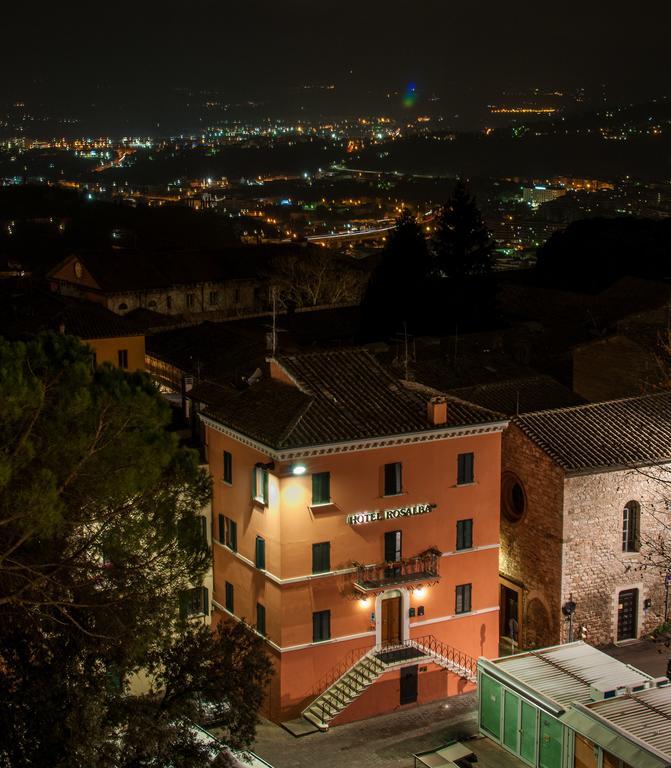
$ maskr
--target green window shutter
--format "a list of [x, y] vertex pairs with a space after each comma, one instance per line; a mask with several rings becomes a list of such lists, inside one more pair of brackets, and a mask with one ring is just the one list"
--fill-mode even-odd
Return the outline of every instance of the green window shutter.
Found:
[[321, 473], [316, 473], [312, 475], [312, 504], [325, 504], [330, 502], [330, 472], [323, 472]]
[[218, 529], [219, 541], [222, 545], [226, 543], [226, 530], [225, 519], [224, 515], [220, 514], [218, 516]]
[[262, 537], [258, 536], [256, 538], [256, 551], [255, 555], [256, 563], [256, 567], [263, 570], [265, 569], [265, 541]]
[[202, 599], [203, 613], [205, 616], [209, 615], [209, 591], [206, 587], [202, 587]]
[[235, 521], [229, 520], [229, 539], [228, 546], [232, 551], [237, 552], [237, 524]]

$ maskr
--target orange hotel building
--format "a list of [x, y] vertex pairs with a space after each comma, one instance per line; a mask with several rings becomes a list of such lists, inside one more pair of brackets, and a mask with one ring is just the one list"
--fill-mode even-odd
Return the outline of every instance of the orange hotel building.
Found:
[[266, 715], [278, 723], [302, 717], [319, 729], [459, 693], [473, 685], [477, 656], [497, 657], [499, 636], [499, 527], [501, 434], [507, 423], [497, 414], [421, 386], [397, 381], [364, 349], [270, 358], [265, 376], [242, 391], [224, 390], [201, 410], [208, 461], [213, 480], [214, 620], [244, 620], [264, 636], [276, 668], [266, 699]]

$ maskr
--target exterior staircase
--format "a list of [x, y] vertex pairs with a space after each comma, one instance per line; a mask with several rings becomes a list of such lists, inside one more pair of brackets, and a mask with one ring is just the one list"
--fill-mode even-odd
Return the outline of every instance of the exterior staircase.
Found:
[[323, 690], [302, 713], [302, 717], [322, 731], [327, 730], [332, 720], [364, 692], [382, 675], [392, 669], [418, 663], [434, 663], [472, 683], [477, 682], [477, 660], [443, 643], [432, 636], [406, 640], [398, 644], [369, 647], [354, 650], [327, 675], [320, 686]]

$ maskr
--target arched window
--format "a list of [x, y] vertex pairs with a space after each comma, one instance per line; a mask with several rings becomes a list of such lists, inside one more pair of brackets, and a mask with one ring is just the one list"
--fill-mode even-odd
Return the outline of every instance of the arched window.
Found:
[[623, 509], [622, 536], [622, 552], [640, 552], [640, 506], [638, 502], [634, 501], [629, 501]]
[[120, 305], [119, 303], [118, 310], [121, 312], [125, 311], [128, 309], [128, 305], [125, 303], [121, 303]]

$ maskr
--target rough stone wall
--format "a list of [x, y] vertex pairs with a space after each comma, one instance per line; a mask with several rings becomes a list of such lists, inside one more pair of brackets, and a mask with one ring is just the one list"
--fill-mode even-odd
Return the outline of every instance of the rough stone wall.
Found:
[[519, 478], [525, 491], [526, 509], [521, 521], [513, 523], [506, 519], [502, 507], [500, 571], [503, 576], [524, 585], [520, 607], [520, 642], [523, 647], [543, 647], [560, 641], [562, 539], [563, 471], [514, 424], [504, 432], [502, 454], [503, 472], [512, 472]]
[[[663, 522], [671, 523], [671, 515], [667, 511], [668, 501], [671, 497], [670, 471], [645, 469], [608, 472], [567, 478], [564, 496], [564, 572], [562, 604], [572, 595], [577, 605], [574, 624], [586, 626], [586, 639], [590, 644], [601, 645], [616, 642], [618, 594], [623, 589], [638, 589], [638, 636], [661, 624], [664, 610], [664, 577], [658, 571], [640, 568], [646, 548], [646, 541], [662, 532]], [[623, 508], [632, 500], [640, 504], [642, 550], [641, 554], [622, 552]], [[568, 626], [562, 621], [562, 641], [568, 640]], [[644, 608], [646, 598], [651, 600], [651, 609]], [[657, 476], [661, 476], [668, 483], [661, 483]]]

